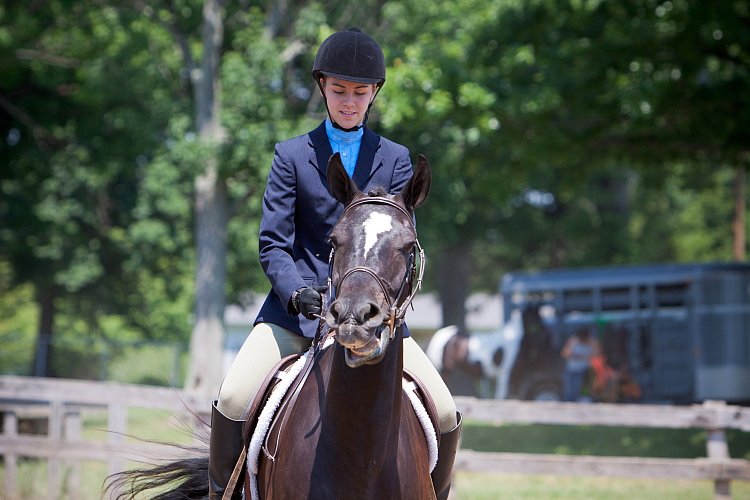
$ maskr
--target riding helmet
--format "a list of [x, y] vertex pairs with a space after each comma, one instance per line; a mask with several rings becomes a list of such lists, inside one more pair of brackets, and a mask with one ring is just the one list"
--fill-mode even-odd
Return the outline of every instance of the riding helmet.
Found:
[[384, 84], [386, 75], [385, 57], [382, 50], [373, 38], [362, 32], [359, 28], [354, 27], [330, 35], [319, 47], [314, 63], [312, 74], [315, 81], [319, 82], [321, 74], [359, 83], [377, 84], [379, 88]]

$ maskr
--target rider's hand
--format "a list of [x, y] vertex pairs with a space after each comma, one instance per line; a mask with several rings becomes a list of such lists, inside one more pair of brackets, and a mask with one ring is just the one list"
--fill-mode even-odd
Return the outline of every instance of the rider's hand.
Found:
[[326, 286], [316, 286], [314, 287], [307, 287], [299, 289], [293, 294], [292, 301], [292, 305], [297, 312], [309, 319], [313, 319], [321, 315], [322, 311], [322, 293], [324, 293], [328, 290]]

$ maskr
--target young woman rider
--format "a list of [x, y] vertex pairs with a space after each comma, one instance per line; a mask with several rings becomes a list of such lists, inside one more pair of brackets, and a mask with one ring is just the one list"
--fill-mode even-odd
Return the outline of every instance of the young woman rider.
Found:
[[[272, 287], [254, 323], [254, 327], [239, 352], [223, 382], [217, 402], [213, 404], [209, 467], [210, 498], [221, 498], [241, 450], [243, 413], [254, 397], [263, 378], [282, 357], [309, 349], [317, 327], [328, 271], [329, 244], [327, 237], [344, 209], [329, 193], [326, 178], [327, 161], [333, 153], [338, 152], [347, 171], [362, 192], [378, 186], [397, 194], [413, 173], [408, 149], [379, 135], [366, 126], [369, 110], [386, 78], [385, 56], [374, 39], [354, 28], [332, 34], [321, 44], [316, 55], [312, 75], [324, 99], [329, 114], [325, 121], [308, 133], [277, 144], [263, 199], [263, 212], [259, 235], [260, 261]], [[436, 404], [441, 434], [438, 463], [432, 475], [438, 499], [447, 498], [450, 489], [451, 473], [460, 432], [460, 418], [451, 394], [438, 373], [407, 330], [404, 341], [404, 366], [423, 381]], [[232, 498], [242, 498], [237, 490]]]

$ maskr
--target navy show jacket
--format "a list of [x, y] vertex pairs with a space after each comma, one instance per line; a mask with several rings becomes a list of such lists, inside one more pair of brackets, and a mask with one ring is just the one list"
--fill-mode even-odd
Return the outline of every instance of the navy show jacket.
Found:
[[[259, 236], [259, 252], [261, 265], [272, 287], [254, 322], [271, 323], [309, 338], [314, 337], [319, 322], [288, 312], [288, 306], [292, 293], [301, 287], [326, 285], [328, 276], [328, 260], [331, 249], [328, 239], [331, 231], [343, 212], [343, 205], [330, 195], [327, 183], [327, 167], [332, 151], [324, 122], [313, 131], [277, 144], [263, 199], [263, 208]], [[408, 149], [377, 134], [365, 126], [355, 169], [352, 178], [360, 190], [366, 192], [375, 187], [381, 187], [393, 194], [398, 193], [412, 175], [412, 167]], [[408, 328], [403, 333], [408, 336]]]

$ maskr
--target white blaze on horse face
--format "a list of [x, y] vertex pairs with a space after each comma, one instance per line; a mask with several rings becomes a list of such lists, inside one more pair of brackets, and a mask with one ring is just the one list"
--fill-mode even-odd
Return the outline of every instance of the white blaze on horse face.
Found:
[[377, 212], [372, 212], [364, 223], [365, 238], [364, 257], [366, 258], [369, 252], [377, 242], [379, 235], [392, 229], [392, 217], [389, 215]]

